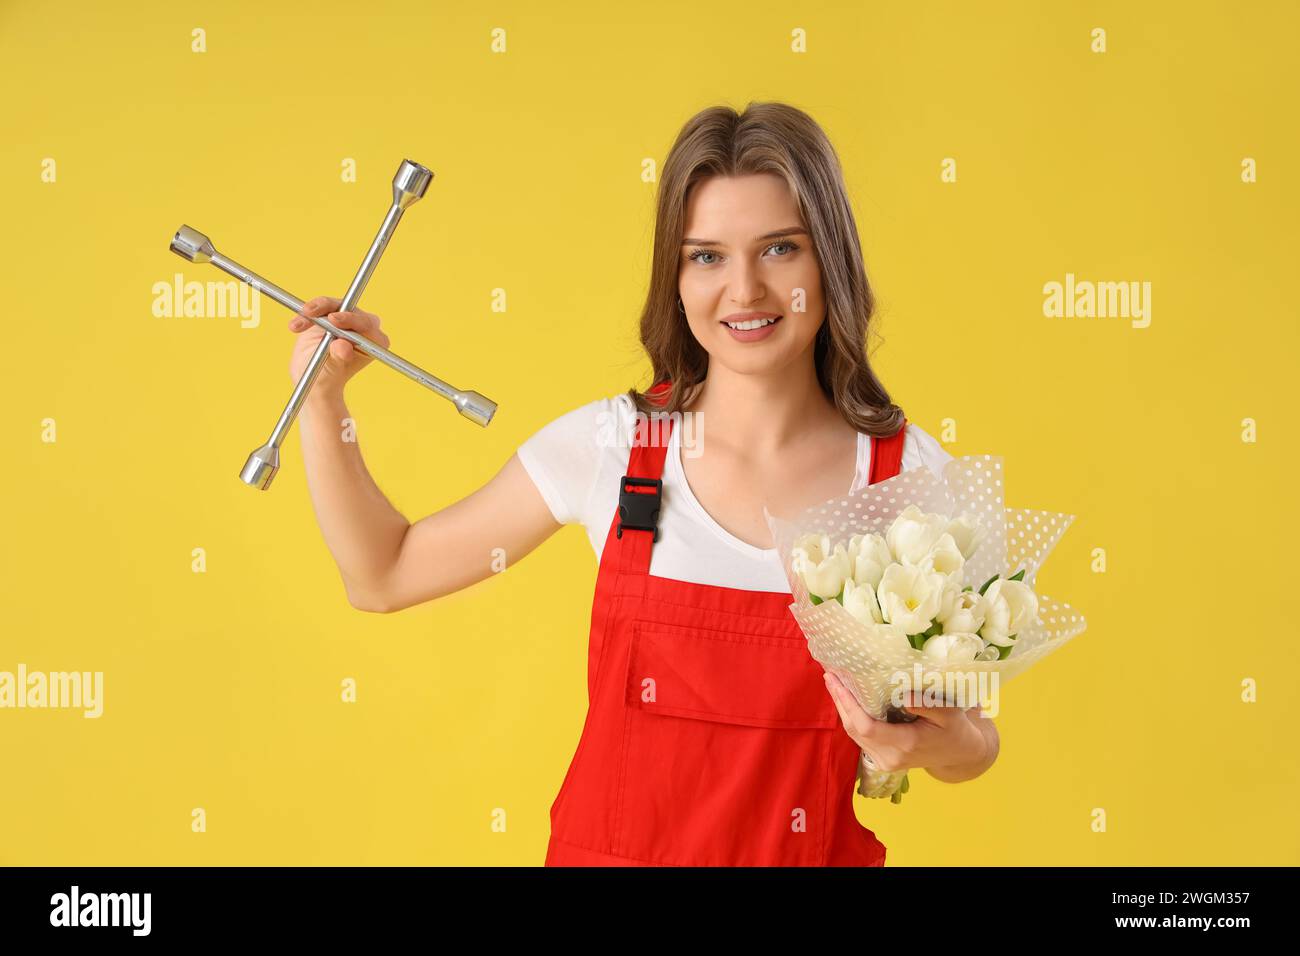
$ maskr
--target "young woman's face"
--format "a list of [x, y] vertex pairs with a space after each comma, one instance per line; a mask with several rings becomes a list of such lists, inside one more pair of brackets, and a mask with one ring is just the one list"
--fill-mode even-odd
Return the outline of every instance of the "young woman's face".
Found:
[[[775, 370], [798, 358], [810, 349], [825, 316], [819, 264], [793, 195], [783, 177], [767, 173], [734, 177], [715, 176], [696, 185], [688, 198], [679, 274], [679, 291], [691, 331], [712, 360], [740, 373], [750, 374]], [[725, 323], [745, 321], [744, 313], [779, 317], [773, 324], [757, 331], [734, 331]]]

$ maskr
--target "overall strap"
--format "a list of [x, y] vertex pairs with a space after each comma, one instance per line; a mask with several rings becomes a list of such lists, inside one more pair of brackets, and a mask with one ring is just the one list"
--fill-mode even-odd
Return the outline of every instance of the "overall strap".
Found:
[[[653, 542], [658, 539], [658, 522], [662, 501], [662, 476], [673, 425], [673, 418], [638, 414], [627, 471], [620, 479], [619, 504], [606, 546], [615, 548], [615, 567], [621, 574], [648, 575]], [[661, 395], [667, 390], [668, 382], [661, 382], [649, 391], [650, 395]]]
[[870, 472], [868, 483], [873, 484], [896, 476], [900, 471], [907, 424], [908, 419], [904, 418], [904, 423], [894, 435], [883, 438], [872, 436]]

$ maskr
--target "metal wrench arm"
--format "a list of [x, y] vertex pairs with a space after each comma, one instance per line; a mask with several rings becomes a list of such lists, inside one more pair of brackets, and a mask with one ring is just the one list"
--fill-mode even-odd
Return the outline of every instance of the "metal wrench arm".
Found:
[[[421, 368], [350, 330], [339, 329], [323, 317], [303, 316], [333, 336], [346, 339], [359, 349], [448, 399], [463, 416], [482, 426], [489, 424], [497, 409], [497, 404], [476, 391], [457, 389]], [[209, 237], [187, 225], [181, 225], [170, 243], [170, 250], [190, 262], [211, 264], [301, 315], [304, 302], [293, 295], [217, 250]], [[275, 448], [269, 444], [258, 449], [257, 456], [264, 452], [269, 458], [274, 459]], [[261, 472], [251, 472], [257, 478]]]
[[[330, 345], [336, 336], [327, 331], [310, 359], [291, 396], [268, 439], [267, 444], [278, 448], [299, 412], [307, 394], [324, 365]], [[395, 203], [390, 209], [359, 270], [352, 282], [338, 311], [352, 311], [371, 276], [403, 212]]]
[[[329, 334], [346, 340], [363, 352], [453, 402], [459, 391], [434, 375], [359, 334], [350, 330], [338, 328], [325, 317], [303, 316]], [[219, 252], [212, 255], [211, 264], [245, 283], [291, 311], [301, 315], [305, 302]]]

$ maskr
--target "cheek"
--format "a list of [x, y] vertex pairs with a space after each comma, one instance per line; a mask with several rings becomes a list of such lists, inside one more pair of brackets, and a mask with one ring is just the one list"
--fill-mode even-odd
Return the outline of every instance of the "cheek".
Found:
[[677, 313], [677, 319], [685, 323], [697, 340], [702, 340], [711, 330], [712, 323], [705, 317], [712, 314], [712, 308], [697, 294], [693, 296], [690, 289], [683, 287], [678, 290], [687, 314]]
[[684, 270], [678, 276], [678, 292], [685, 304], [689, 307], [693, 303], [699, 303], [707, 301], [711, 295], [712, 284], [705, 278]]
[[772, 307], [781, 311], [788, 317], [801, 322], [820, 315], [823, 311], [823, 298], [820, 273], [814, 260], [807, 259], [800, 263], [790, 263], [770, 277], [770, 287]]
[[792, 347], [800, 351], [810, 346], [816, 338], [823, 321], [822, 316], [809, 312], [788, 316], [785, 321], [794, 320], [787, 331]]
[[704, 323], [697, 318], [693, 317], [688, 303], [688, 314], [686, 318], [686, 324], [697, 341], [704, 341], [707, 334], [707, 330]]
[[809, 337], [815, 334], [825, 317], [825, 306], [819, 279], [816, 275], [806, 279], [806, 284], [795, 283], [789, 292], [790, 311], [786, 317], [794, 320], [793, 325], [797, 327], [801, 336]]
[[805, 313], [819, 316], [822, 311], [823, 297], [819, 270], [814, 266], [802, 271], [793, 284], [791, 295], [793, 299], [795, 289], [803, 289], [802, 297]]
[[683, 273], [679, 277], [678, 292], [687, 314], [683, 317], [679, 312], [679, 317], [684, 319], [698, 339], [716, 330], [711, 319], [719, 309], [719, 297], [716, 283], [705, 277]]

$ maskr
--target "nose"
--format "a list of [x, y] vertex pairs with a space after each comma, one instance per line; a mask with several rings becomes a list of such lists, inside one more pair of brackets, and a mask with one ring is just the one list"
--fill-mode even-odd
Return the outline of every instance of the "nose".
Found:
[[749, 308], [754, 304], [762, 300], [765, 295], [765, 289], [759, 277], [756, 266], [741, 259], [737, 259], [729, 278], [730, 295], [733, 302], [741, 308]]

